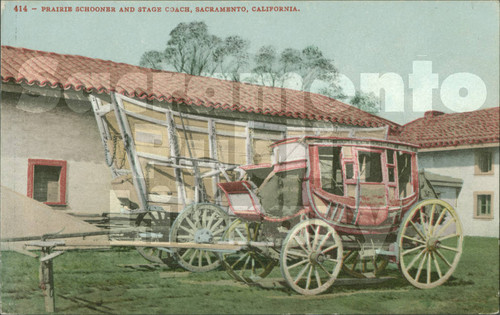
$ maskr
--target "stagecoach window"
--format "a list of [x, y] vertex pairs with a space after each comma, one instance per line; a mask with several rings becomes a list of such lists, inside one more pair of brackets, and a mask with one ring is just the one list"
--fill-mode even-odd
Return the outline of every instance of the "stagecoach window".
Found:
[[389, 182], [395, 182], [395, 175], [394, 168], [392, 167], [388, 167], [388, 176]]
[[411, 155], [407, 153], [398, 152], [397, 161], [398, 175], [398, 179], [399, 193], [402, 198], [409, 196], [412, 192], [411, 181]]
[[341, 147], [318, 147], [319, 160], [321, 176], [321, 186], [324, 191], [337, 195], [344, 196], [343, 180], [342, 167], [340, 157]]
[[394, 164], [394, 151], [392, 150], [387, 150], [387, 163], [390, 164]]
[[354, 167], [352, 163], [346, 163], [345, 165], [346, 179], [353, 179], [354, 177]]
[[358, 151], [358, 158], [360, 173], [360, 180], [363, 182], [382, 182], [381, 153], [372, 152]]

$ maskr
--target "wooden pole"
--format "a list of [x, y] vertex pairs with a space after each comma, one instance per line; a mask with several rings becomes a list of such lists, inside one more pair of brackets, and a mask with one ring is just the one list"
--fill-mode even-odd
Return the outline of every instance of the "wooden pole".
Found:
[[39, 272], [40, 286], [43, 292], [45, 303], [45, 308], [46, 312], [53, 313], [55, 310], [55, 296], [54, 291], [53, 268], [53, 264], [52, 259], [43, 260], [43, 258], [50, 255], [51, 247], [42, 247], [41, 251], [42, 253], [40, 261], [40, 268]]
[[52, 248], [59, 245], [64, 245], [64, 241], [47, 241], [44, 240], [40, 241], [33, 241], [26, 244], [30, 246], [40, 247], [41, 251], [39, 273], [39, 286], [42, 290], [44, 296], [45, 304], [45, 308], [46, 312], [51, 313], [55, 312], [55, 300], [54, 287], [53, 268], [53, 264], [52, 260], [56, 257], [64, 253], [63, 251], [56, 251], [51, 253]]

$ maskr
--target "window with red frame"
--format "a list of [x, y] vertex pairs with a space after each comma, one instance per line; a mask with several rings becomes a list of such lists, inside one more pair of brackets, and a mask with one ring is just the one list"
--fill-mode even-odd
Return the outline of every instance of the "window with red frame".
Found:
[[67, 162], [62, 160], [28, 159], [28, 191], [27, 195], [31, 198], [49, 205], [66, 205], [66, 178]]

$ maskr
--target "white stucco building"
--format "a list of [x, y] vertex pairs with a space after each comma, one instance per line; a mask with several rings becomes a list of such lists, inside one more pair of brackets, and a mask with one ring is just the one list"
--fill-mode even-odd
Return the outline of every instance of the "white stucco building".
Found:
[[[499, 140], [500, 136], [499, 119], [499, 107], [496, 107], [477, 111], [451, 114], [445, 114], [435, 111], [427, 112], [424, 117], [413, 121], [403, 126], [403, 131], [400, 135], [403, 139], [420, 145], [418, 156], [419, 162], [419, 168], [433, 173], [463, 180], [462, 189], [457, 191], [458, 195], [455, 206], [462, 221], [465, 235], [499, 237], [499, 172]], [[449, 201], [453, 199], [452, 193], [449, 188], [440, 198]]]

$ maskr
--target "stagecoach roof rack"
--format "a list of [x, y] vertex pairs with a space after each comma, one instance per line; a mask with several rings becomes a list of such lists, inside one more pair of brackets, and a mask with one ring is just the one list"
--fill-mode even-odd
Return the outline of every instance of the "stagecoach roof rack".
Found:
[[284, 139], [275, 142], [270, 146], [274, 147], [285, 143], [298, 142], [302, 142], [313, 143], [317, 142], [322, 143], [332, 143], [332, 142], [356, 145], [366, 145], [375, 144], [386, 146], [388, 145], [392, 147], [397, 149], [398, 147], [403, 146], [407, 149], [414, 151], [416, 151], [419, 146], [414, 144], [391, 140], [381, 139], [368, 138], [356, 137], [340, 137], [318, 136], [305, 136], [301, 137], [292, 137]]

